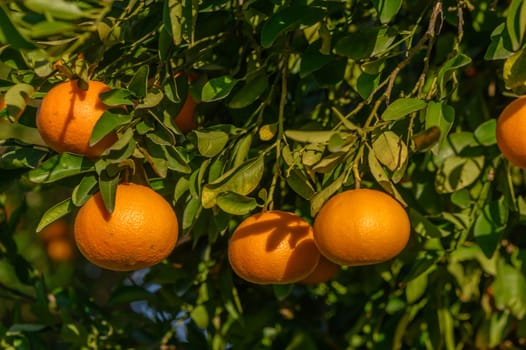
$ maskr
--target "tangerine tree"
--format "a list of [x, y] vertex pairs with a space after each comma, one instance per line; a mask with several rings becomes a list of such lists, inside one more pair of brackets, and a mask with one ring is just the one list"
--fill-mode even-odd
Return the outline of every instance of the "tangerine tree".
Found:
[[[29, 0], [0, 2], [0, 344], [7, 349], [363, 349], [391, 349], [524, 348], [526, 341], [526, 243], [524, 236], [526, 212], [523, 139], [524, 110], [509, 106], [526, 92], [526, 5], [524, 1], [415, 0], [311, 1]], [[59, 247], [49, 250], [43, 233], [56, 222], [64, 223], [69, 233]], [[121, 188], [141, 188], [141, 194], [122, 192]], [[347, 193], [367, 193], [356, 200]], [[249, 262], [243, 270], [235, 264]]]

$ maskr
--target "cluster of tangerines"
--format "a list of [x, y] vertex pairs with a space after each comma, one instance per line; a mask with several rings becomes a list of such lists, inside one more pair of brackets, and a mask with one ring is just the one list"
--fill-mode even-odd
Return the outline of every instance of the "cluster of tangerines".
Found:
[[60, 219], [50, 224], [43, 229], [39, 236], [43, 243], [44, 243], [47, 254], [50, 260], [57, 262], [64, 262], [71, 261], [75, 256], [75, 252], [74, 243], [72, 237], [72, 232], [70, 224], [64, 219]]
[[[228, 257], [234, 272], [247, 281], [263, 284], [279, 284], [299, 282], [316, 283], [327, 281], [338, 272], [340, 265], [361, 265], [377, 263], [390, 259], [400, 253], [407, 243], [410, 231], [409, 219], [403, 207], [392, 197], [380, 191], [367, 189], [356, 189], [343, 192], [330, 199], [319, 211], [313, 227], [302, 218], [294, 213], [276, 210], [266, 211], [250, 216], [239, 225], [233, 233], [228, 246]], [[175, 246], [178, 238], [178, 219], [170, 203], [148, 186], [132, 183], [122, 183], [117, 186], [114, 209], [111, 213], [107, 211], [100, 193], [93, 195], [80, 208], [74, 221], [74, 239], [81, 253], [92, 263], [106, 269], [121, 271], [141, 269], [158, 263], [169, 255]], [[111, 89], [100, 81], [87, 81], [87, 89], [82, 89], [75, 80], [59, 83], [47, 92], [38, 108], [36, 122], [37, 128], [45, 143], [59, 153], [69, 152], [93, 158], [98, 157], [117, 140], [117, 134], [110, 134], [95, 144], [89, 143], [94, 126], [108, 107], [100, 100], [100, 94]], [[194, 102], [187, 100], [175, 123], [193, 116]], [[181, 128], [187, 131], [195, 127], [195, 123], [185, 123]]]

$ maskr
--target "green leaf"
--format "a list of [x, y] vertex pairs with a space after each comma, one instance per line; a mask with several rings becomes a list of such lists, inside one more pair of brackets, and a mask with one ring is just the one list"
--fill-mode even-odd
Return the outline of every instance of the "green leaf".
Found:
[[312, 217], [316, 217], [315, 216], [326, 201], [335, 193], [342, 188], [345, 180], [345, 174], [342, 174], [331, 183], [330, 184], [314, 194], [311, 198], [310, 203], [310, 213]]
[[380, 186], [394, 197], [401, 203], [406, 207], [406, 204], [402, 197], [390, 179], [388, 178], [386, 173], [382, 166], [379, 162], [374, 151], [368, 152], [368, 160], [369, 170], [377, 182]]
[[294, 130], [290, 129], [285, 131], [285, 136], [290, 139], [301, 143], [318, 144], [324, 144], [328, 143], [333, 135], [337, 133], [337, 131], [316, 130], [317, 131], [307, 130]]
[[73, 211], [75, 207], [71, 199], [69, 198], [64, 200], [53, 206], [45, 211], [40, 220], [37, 226], [36, 231], [37, 233], [53, 222], [68, 214]]
[[8, 11], [4, 4], [0, 4], [0, 43], [8, 44], [15, 49], [22, 50], [31, 50], [37, 48], [34, 44], [23, 36], [18, 30], [11, 20], [8, 14], [9, 10]]
[[168, 162], [166, 156], [165, 146], [158, 145], [147, 138], [145, 143], [146, 148], [141, 148], [142, 153], [152, 168], [155, 173], [162, 178], [166, 178], [168, 171]]
[[238, 167], [230, 170], [214, 181], [205, 185], [202, 190], [201, 198], [202, 204], [204, 208], [213, 208], [216, 204], [217, 197], [220, 193], [231, 192], [241, 195], [247, 195], [256, 189], [263, 175], [264, 169], [264, 157], [262, 156], [256, 158], [250, 159]]
[[204, 102], [211, 102], [220, 100], [226, 98], [230, 93], [233, 88], [239, 81], [227, 75], [215, 78], [214, 78], [206, 82], [203, 87], [201, 93], [201, 100]]
[[257, 100], [264, 92], [268, 87], [268, 79], [265, 74], [261, 74], [253, 79], [249, 80], [242, 86], [238, 92], [234, 94], [228, 104], [229, 108], [238, 109], [243, 108], [248, 106]]
[[71, 23], [58, 21], [43, 21], [33, 25], [29, 34], [32, 38], [45, 38], [57, 34], [62, 34], [70, 32], [74, 30], [75, 26]]
[[438, 81], [440, 94], [441, 98], [445, 98], [451, 92], [446, 85], [453, 75], [460, 68], [468, 65], [473, 61], [470, 57], [464, 54], [458, 54], [447, 61], [442, 67], [439, 72], [437, 77]]
[[320, 51], [322, 45], [322, 41], [318, 40], [309, 46], [303, 53], [301, 57], [300, 72], [300, 77], [304, 78], [310, 74], [320, 69], [331, 62], [333, 59], [333, 57], [327, 54], [322, 54]]
[[80, 19], [84, 17], [89, 17], [89, 14], [83, 12], [82, 10], [76, 3], [63, 0], [55, 0], [51, 1], [43, 0], [28, 0], [24, 1], [24, 6], [25, 6], [33, 11], [41, 14], [45, 14], [54, 18], [69, 20], [73, 20]]
[[474, 136], [479, 143], [484, 146], [490, 146], [496, 144], [496, 119], [491, 119], [484, 122], [477, 127], [474, 132]]
[[497, 201], [492, 201], [486, 204], [481, 212], [477, 216], [473, 227], [473, 231], [475, 238], [475, 240], [487, 257], [489, 258], [493, 255], [501, 241], [502, 234], [507, 227], [508, 219], [508, 209], [504, 201], [503, 196]]
[[182, 222], [182, 226], [183, 230], [189, 229], [197, 220], [202, 209], [201, 203], [199, 199], [192, 196], [186, 204], [183, 213]]
[[250, 133], [241, 138], [236, 144], [233, 151], [234, 155], [232, 165], [234, 168], [239, 166], [246, 161], [250, 151], [253, 139], [253, 134]]
[[428, 104], [424, 101], [419, 99], [413, 98], [399, 98], [388, 105], [384, 112], [382, 114], [381, 119], [388, 121], [401, 119], [406, 116], [410, 114], [418, 111], [424, 109]]
[[5, 95], [5, 102], [7, 106], [7, 114], [12, 120], [16, 120], [26, 108], [28, 102], [33, 95], [35, 90], [33, 86], [25, 83], [19, 83], [10, 87], [7, 91]]
[[203, 305], [198, 305], [190, 312], [190, 316], [199, 328], [205, 329], [208, 327], [209, 321], [209, 317], [208, 312], [205, 306]]
[[47, 154], [48, 152], [39, 149], [27, 147], [16, 147], [11, 146], [3, 149], [3, 153], [0, 156], [0, 169], [21, 169], [26, 168], [33, 169], [37, 167], [41, 161]]
[[359, 60], [372, 57], [378, 57], [387, 52], [396, 39], [397, 31], [390, 27], [384, 27], [380, 28], [360, 28], [355, 32], [351, 33], [337, 41], [334, 50], [336, 54], [348, 57], [354, 60]]
[[431, 149], [435, 154], [439, 151], [442, 144], [446, 139], [453, 124], [455, 117], [455, 111], [453, 107], [449, 105], [445, 104], [441, 102], [429, 102], [426, 110], [425, 121], [425, 128], [430, 129], [433, 127], [438, 127], [440, 131], [440, 135], [438, 143]]
[[406, 299], [408, 304], [413, 304], [417, 302], [426, 292], [428, 285], [428, 273], [423, 273], [418, 276], [407, 283], [405, 290]]
[[67, 153], [63, 153], [52, 157], [43, 163], [37, 168], [32, 170], [28, 173], [30, 181], [37, 183], [49, 183], [68, 177], [95, 170], [93, 161], [83, 157]]
[[78, 207], [82, 205], [91, 197], [92, 191], [96, 186], [98, 182], [96, 175], [85, 175], [81, 180], [79, 184], [74, 188], [71, 199], [73, 204]]
[[142, 65], [137, 71], [128, 85], [128, 89], [133, 92], [136, 97], [140, 98], [144, 98], [147, 93], [147, 86], [149, 71], [149, 65]]
[[510, 56], [513, 52], [510, 47], [511, 46], [510, 41], [509, 35], [505, 27], [505, 23], [502, 23], [495, 28], [490, 36], [491, 40], [490, 44], [487, 49], [484, 58], [487, 60], [497, 60], [504, 59]]
[[505, 310], [509, 312], [517, 318], [522, 319], [526, 314], [526, 281], [524, 275], [521, 270], [517, 269], [512, 266], [505, 263], [503, 258], [499, 258], [497, 266], [497, 272], [493, 283], [494, 299], [496, 307], [500, 310]]
[[229, 137], [227, 133], [220, 131], [199, 131], [195, 130], [191, 133], [196, 136], [197, 147], [200, 154], [206, 157], [214, 157], [222, 151], [226, 145], [229, 139]]
[[278, 300], [282, 301], [286, 299], [291, 293], [293, 291], [294, 285], [295, 284], [273, 284], [272, 287], [274, 294]]
[[449, 193], [457, 191], [470, 185], [479, 177], [483, 170], [484, 156], [482, 155], [475, 157], [465, 157], [453, 156], [446, 158], [443, 164], [439, 168], [436, 174], [435, 183], [435, 187], [438, 193]]
[[390, 22], [396, 15], [400, 9], [402, 4], [402, 0], [372, 0], [373, 5], [377, 11], [379, 19], [382, 24], [386, 24]]
[[512, 50], [515, 51], [520, 48], [523, 41], [526, 30], [526, 19], [522, 13], [521, 8], [524, 7], [524, 0], [512, 0], [512, 1], [507, 10], [506, 21], [506, 29], [509, 35]]
[[99, 177], [99, 181], [98, 181], [100, 193], [104, 204], [106, 209], [110, 214], [113, 213], [115, 202], [117, 186], [120, 180], [119, 173], [110, 175], [107, 171], [103, 171]]
[[325, 12], [322, 8], [311, 6], [297, 5], [284, 8], [281, 9], [270, 17], [263, 25], [261, 29], [261, 45], [265, 48], [269, 48], [281, 34], [297, 29], [302, 25], [311, 25], [321, 20], [325, 16]]
[[97, 121], [93, 129], [91, 137], [89, 143], [90, 147], [94, 145], [119, 127], [120, 126], [127, 124], [132, 120], [132, 116], [127, 114], [117, 114], [106, 110], [102, 115]]
[[223, 192], [217, 195], [216, 200], [216, 204], [220, 209], [229, 214], [236, 215], [244, 215], [248, 214], [254, 210], [257, 206], [257, 202], [254, 198], [245, 196], [233, 192], [227, 191], [229, 192]]
[[101, 93], [100, 96], [101, 100], [103, 101], [105, 105], [115, 107], [119, 107], [124, 105], [128, 105], [133, 106], [135, 102], [131, 101], [134, 96], [133, 92], [127, 89], [121, 88], [117, 88]]
[[37, 332], [41, 331], [47, 327], [49, 326], [43, 324], [29, 323], [16, 323], [9, 327], [10, 328], [6, 331], [9, 333], [13, 333], [32, 332]]
[[514, 53], [506, 59], [503, 69], [503, 77], [505, 84], [506, 89], [512, 90], [518, 94], [522, 94], [526, 93], [526, 50], [524, 48]]
[[295, 168], [290, 171], [286, 177], [287, 184], [292, 188], [294, 192], [295, 192], [306, 200], [310, 200], [314, 195], [315, 191], [313, 187], [310, 183], [306, 176], [302, 173], [300, 169]]
[[401, 138], [395, 133], [391, 131], [386, 131], [378, 136], [373, 142], [372, 147], [377, 159], [390, 170], [394, 171], [402, 168], [407, 161], [408, 153], [407, 147]]

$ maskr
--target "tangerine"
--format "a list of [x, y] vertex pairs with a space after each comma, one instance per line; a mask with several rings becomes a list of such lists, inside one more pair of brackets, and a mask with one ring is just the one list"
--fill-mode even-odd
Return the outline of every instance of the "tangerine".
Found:
[[69, 225], [65, 219], [60, 219], [53, 222], [44, 228], [39, 235], [39, 236], [44, 242], [48, 242], [54, 239], [61, 238], [68, 236], [70, 228]]
[[406, 212], [399, 202], [389, 195], [381, 191], [370, 189], [354, 189], [342, 192], [329, 199], [321, 208], [315, 219], [314, 226], [314, 237], [318, 248], [323, 255], [334, 263], [352, 266], [373, 264], [387, 261], [400, 253], [407, 244], [410, 233], [410, 222]]
[[47, 253], [49, 257], [52, 261], [59, 262], [63, 262], [70, 261], [74, 258], [75, 254], [74, 246], [70, 239], [63, 238], [57, 238], [53, 239], [47, 243]]
[[181, 109], [178, 113], [174, 119], [174, 122], [183, 133], [187, 133], [193, 130], [197, 127], [197, 123], [195, 119], [195, 111], [198, 104], [188, 92], [185, 101]]
[[77, 246], [84, 257], [95, 265], [106, 269], [118, 271], [130, 271], [144, 268], [157, 264], [167, 257], [175, 247], [178, 236], [178, 219], [170, 203], [152, 189], [146, 186], [130, 183], [124, 183], [117, 186], [113, 213], [107, 212], [100, 193], [95, 194], [81, 207], [76, 217], [74, 227], [74, 235]]
[[299, 216], [292, 213], [278, 210], [273, 210], [260, 213], [250, 216], [240, 223], [231, 236], [228, 246], [228, 257], [232, 268], [237, 275], [247, 281], [258, 284], [284, 284], [296, 282], [308, 276], [315, 268], [318, 263], [320, 255], [314, 243], [312, 226]]
[[299, 281], [300, 283], [305, 284], [317, 284], [326, 282], [333, 278], [340, 270], [340, 265], [334, 263], [326, 258], [321, 254], [319, 262], [314, 271], [305, 278]]
[[116, 141], [117, 137], [114, 133], [107, 135], [93, 146], [89, 143], [95, 125], [102, 115], [109, 107], [104, 104], [98, 95], [111, 89], [103, 82], [91, 80], [88, 83], [88, 89], [84, 90], [79, 87], [79, 80], [72, 80], [60, 83], [49, 90], [42, 100], [37, 112], [36, 123], [39, 133], [46, 144], [59, 153], [69, 152], [87, 156], [91, 158], [97, 157]]
[[523, 169], [526, 169], [526, 139], [524, 136], [526, 133], [526, 96], [523, 96], [514, 100], [505, 107], [497, 120], [496, 131], [496, 139], [498, 147], [504, 156], [510, 163]]

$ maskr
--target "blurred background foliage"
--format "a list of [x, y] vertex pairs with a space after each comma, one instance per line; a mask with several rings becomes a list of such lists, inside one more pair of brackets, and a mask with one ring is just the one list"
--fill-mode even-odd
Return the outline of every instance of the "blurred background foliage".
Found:
[[[495, 122], [501, 110], [525, 89], [526, 4], [522, 1], [470, 0], [225, 1], [171, 0], [99, 1], [27, 0], [0, 2], [0, 140], [2, 148], [0, 166], [0, 345], [7, 349], [449, 349], [522, 349], [526, 343], [526, 240], [526, 190], [524, 172], [504, 161], [495, 144]], [[399, 257], [381, 265], [344, 268], [333, 281], [317, 285], [256, 286], [238, 279], [229, 268], [225, 250], [229, 235], [245, 214], [271, 207], [294, 211], [311, 222], [321, 205], [339, 189], [357, 186], [382, 188], [406, 205], [414, 229], [409, 245]], [[110, 191], [126, 173], [135, 174], [173, 202], [184, 233], [173, 253], [165, 263], [133, 273], [108, 272], [89, 265], [77, 252], [54, 259], [43, 236], [50, 223], [63, 221], [69, 235], [74, 211], [96, 190]], [[44, 145], [35, 129], [35, 114], [42, 97], [55, 83], [70, 78], [103, 80], [114, 89], [103, 98], [111, 106], [127, 105], [127, 109], [105, 113], [92, 136], [94, 140], [116, 130], [120, 140], [100, 159], [90, 162], [72, 154], [56, 155]], [[184, 134], [173, 121], [188, 95], [196, 101], [197, 129]]]

